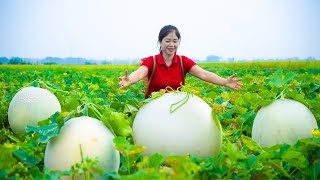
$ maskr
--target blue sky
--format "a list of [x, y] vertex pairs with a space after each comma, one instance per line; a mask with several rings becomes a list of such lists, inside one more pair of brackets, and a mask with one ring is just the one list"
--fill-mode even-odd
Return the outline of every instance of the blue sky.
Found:
[[0, 56], [10, 57], [15, 56], [33, 58], [41, 58], [49, 56], [60, 57], [78, 57], [102, 59], [106, 58], [113, 59], [129, 58], [133, 59], [148, 56], [158, 53], [157, 39], [159, 31], [164, 25], [171, 24], [176, 26], [180, 31], [182, 39], [178, 54], [182, 54], [192, 58], [203, 60], [209, 55], [215, 55], [227, 58], [233, 57], [239, 59], [274, 58], [298, 57], [303, 58], [310, 56], [320, 59], [320, 0], [314, 0], [188, 0], [165, 0], [159, 1], [143, 0], [20, 0], [0, 0]]

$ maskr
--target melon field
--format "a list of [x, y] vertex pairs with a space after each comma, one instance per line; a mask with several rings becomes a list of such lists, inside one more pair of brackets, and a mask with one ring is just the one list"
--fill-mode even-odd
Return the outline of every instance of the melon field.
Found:
[[[144, 153], [148, 147], [135, 143], [133, 136], [133, 123], [140, 108], [160, 97], [164, 93], [154, 93], [152, 97], [144, 100], [144, 84], [140, 82], [121, 90], [118, 85], [119, 77], [124, 75], [125, 69], [132, 73], [139, 65], [85, 65], [81, 66], [65, 65], [0, 65], [0, 179], [60, 179], [64, 178], [75, 179], [81, 178], [86, 179], [320, 179], [320, 132], [318, 128], [320, 124], [320, 61], [288, 61], [286, 62], [248, 62], [226, 63], [203, 63], [198, 65], [225, 78], [237, 72], [237, 77], [241, 77], [244, 85], [242, 90], [234, 91], [224, 87], [207, 83], [187, 74], [186, 84], [180, 91], [197, 96], [207, 103], [212, 110], [211, 118], [221, 123], [222, 137], [221, 149], [214, 154], [207, 156], [198, 156], [190, 153], [180, 154]], [[278, 143], [266, 146], [254, 140], [252, 135], [255, 117], [260, 109], [269, 105], [280, 99], [289, 99], [299, 102], [313, 115], [316, 127], [306, 131], [308, 137], [296, 139], [289, 143]], [[29, 86], [46, 89], [57, 98], [62, 110], [55, 110], [49, 105], [45, 105], [46, 101], [39, 103], [20, 97], [28, 107], [34, 107], [31, 114], [35, 116], [50, 110], [55, 111], [47, 118], [42, 119], [37, 123], [21, 127], [22, 122], [15, 122], [20, 129], [16, 130], [10, 119], [18, 117], [23, 121], [24, 115], [17, 111], [18, 105], [11, 103], [16, 94], [24, 88]], [[254, 132], [260, 133], [258, 137], [273, 139], [280, 139], [265, 129], [271, 127], [284, 129], [276, 133], [289, 139], [299, 133], [300, 130], [292, 130], [290, 124], [295, 118], [286, 119], [291, 113], [295, 113], [301, 110], [292, 108], [287, 111], [287, 115], [282, 115], [278, 123], [273, 121], [282, 108], [274, 108], [264, 115], [270, 119], [269, 124]], [[80, 130], [75, 130], [83, 140], [98, 132], [95, 127], [108, 131], [109, 135], [95, 141], [99, 141], [98, 146], [85, 147], [81, 145], [70, 153], [67, 146], [77, 141], [64, 135], [71, 123]], [[104, 161], [112, 171], [101, 166], [102, 159], [86, 156], [87, 151], [105, 153], [118, 153], [119, 155]], [[57, 151], [45, 149], [49, 146], [53, 147], [59, 140], [64, 141], [65, 150]], [[61, 166], [56, 162], [71, 163], [70, 168], [57, 170], [45, 165], [55, 163], [57, 167]], [[92, 124], [77, 124], [84, 115], [97, 120]], [[215, 140], [205, 136], [202, 141], [210, 143]], [[298, 119], [303, 125], [307, 117]], [[78, 161], [70, 161], [74, 157], [80, 157]], [[142, 137], [149, 137], [148, 133], [143, 134], [142, 128]], [[161, 145], [168, 142], [152, 142]], [[110, 139], [111, 145], [103, 141]], [[197, 134], [189, 134], [190, 139]], [[177, 108], [183, 108], [184, 102]], [[181, 132], [177, 129], [175, 136]], [[115, 149], [109, 151], [107, 146]], [[161, 114], [154, 115], [161, 118]]]

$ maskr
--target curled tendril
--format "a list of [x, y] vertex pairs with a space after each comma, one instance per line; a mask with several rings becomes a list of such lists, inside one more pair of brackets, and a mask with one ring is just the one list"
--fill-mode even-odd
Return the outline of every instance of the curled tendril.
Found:
[[[175, 103], [170, 106], [170, 113], [173, 113], [174, 112], [181, 107], [189, 100], [190, 94], [191, 93], [186, 93], [186, 96], [182, 99], [179, 101]], [[176, 106], [178, 107], [173, 107]]]
[[176, 89], [179, 91], [181, 91], [183, 87], [182, 88], [181, 86]]
[[175, 91], [172, 87], [168, 86], [166, 86], [165, 90], [166, 92], [170, 92]]
[[[170, 107], [170, 113], [172, 113], [174, 112], [185, 104], [189, 99], [190, 95], [192, 95], [191, 91], [183, 85], [181, 85], [181, 86], [176, 89], [178, 90], [175, 90], [171, 87], [166, 85], [165, 92], [171, 92], [178, 93], [182, 91], [183, 88], [183, 92], [186, 92], [186, 96], [182, 99], [177, 102], [173, 103]], [[155, 99], [156, 99], [160, 97], [165, 94], [163, 91], [159, 91], [159, 92], [152, 93], [152, 94], [151, 98], [146, 99], [142, 102], [147, 103], [148, 103]]]

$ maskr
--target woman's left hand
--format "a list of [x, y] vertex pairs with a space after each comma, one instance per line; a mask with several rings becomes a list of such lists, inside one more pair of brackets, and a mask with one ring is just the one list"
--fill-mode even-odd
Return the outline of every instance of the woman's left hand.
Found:
[[242, 88], [243, 84], [239, 82], [243, 79], [241, 78], [236, 78], [234, 77], [238, 74], [234, 74], [230, 76], [226, 81], [225, 86], [231, 89], [236, 90], [240, 90]]

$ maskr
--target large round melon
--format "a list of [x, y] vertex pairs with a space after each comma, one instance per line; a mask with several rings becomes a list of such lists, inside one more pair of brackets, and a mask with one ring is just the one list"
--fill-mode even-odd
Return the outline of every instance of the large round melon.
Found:
[[59, 136], [54, 138], [50, 139], [45, 150], [44, 165], [50, 169], [48, 170], [70, 170], [72, 166], [76, 164], [81, 162], [81, 157], [80, 144], [83, 154], [83, 158], [88, 157], [92, 159], [99, 159], [98, 167], [105, 171], [110, 172], [117, 172], [119, 168], [120, 162], [120, 155], [118, 151], [114, 148], [113, 140], [114, 136], [108, 128], [100, 121], [90, 117], [85, 116], [73, 118], [66, 122], [61, 129]]
[[314, 116], [310, 110], [306, 106], [299, 102], [294, 100], [286, 99], [279, 99], [267, 106], [262, 108], [258, 111], [256, 116], [254, 120], [252, 131], [252, 138], [259, 144], [264, 147], [269, 147], [278, 144], [286, 143], [291, 144], [295, 143], [299, 139], [304, 138], [308, 138], [312, 137], [311, 130], [318, 128], [316, 120]]
[[133, 137], [136, 144], [146, 146], [145, 154], [150, 155], [157, 152], [163, 154], [177, 154], [181, 155], [186, 154], [190, 154], [201, 157], [206, 156], [217, 155], [221, 149], [222, 139], [222, 132], [220, 123], [212, 118], [212, 108], [207, 103], [197, 96], [190, 94], [189, 99], [183, 104], [184, 100], [173, 107], [181, 106], [175, 112], [170, 112], [170, 106], [178, 102], [186, 97], [187, 93], [183, 92], [172, 92], [165, 94], [159, 98], [155, 99], [141, 107], [134, 120], [133, 127]]
[[59, 102], [55, 95], [48, 90], [36, 87], [24, 87], [15, 95], [10, 103], [8, 111], [8, 118], [10, 126], [13, 131], [17, 133], [26, 133], [25, 129], [27, 125], [31, 125], [36, 126], [39, 121], [44, 120], [48, 118], [52, 115], [57, 112], [61, 112], [61, 107]]

